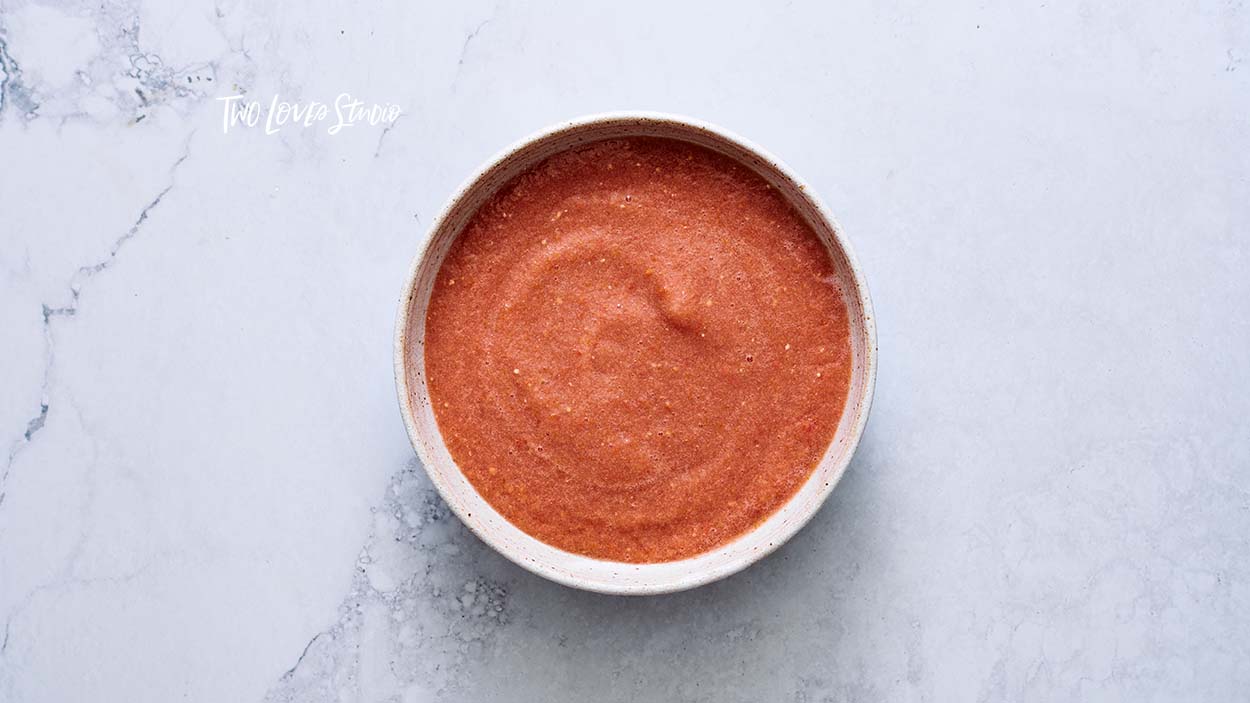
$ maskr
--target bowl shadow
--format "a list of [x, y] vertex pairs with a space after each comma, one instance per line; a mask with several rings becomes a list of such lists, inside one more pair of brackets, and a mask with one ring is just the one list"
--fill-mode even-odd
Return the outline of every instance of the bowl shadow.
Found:
[[465, 662], [461, 681], [476, 697], [524, 700], [621, 700], [679, 698], [686, 700], [794, 700], [830, 688], [854, 690], [855, 671], [839, 668], [864, 657], [845, 636], [847, 609], [871, 603], [884, 561], [879, 553], [882, 523], [874, 517], [878, 441], [871, 420], [843, 479], [810, 523], [777, 551], [743, 571], [722, 580], [680, 593], [645, 596], [610, 596], [565, 587], [529, 573], [488, 548], [464, 528], [457, 539], [469, 542], [477, 570], [507, 585], [507, 617], [478, 655]]

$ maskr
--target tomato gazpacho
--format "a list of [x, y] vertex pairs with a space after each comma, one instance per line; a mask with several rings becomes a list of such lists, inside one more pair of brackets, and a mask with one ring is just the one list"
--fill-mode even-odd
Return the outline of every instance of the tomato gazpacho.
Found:
[[828, 250], [786, 198], [751, 168], [714, 151], [683, 141], [642, 137], [593, 142], [553, 155], [505, 185], [479, 208], [452, 245], [436, 276], [425, 319], [425, 374], [436, 422], [453, 460], [483, 498], [519, 529], [556, 548], [600, 559], [637, 563], [673, 561], [712, 550], [751, 530], [784, 505], [809, 478], [833, 439], [847, 399], [851, 375], [850, 325]]

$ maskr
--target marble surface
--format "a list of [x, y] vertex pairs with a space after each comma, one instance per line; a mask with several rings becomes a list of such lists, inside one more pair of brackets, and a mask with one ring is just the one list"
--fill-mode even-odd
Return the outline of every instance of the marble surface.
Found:
[[[0, 701], [452, 701], [1235, 700], [1250, 690], [1250, 37], [1250, 12], [1241, 1], [1175, 3], [880, 2], [688, 5], [272, 2], [0, 2]], [[443, 198], [480, 162], [513, 139], [565, 117], [611, 109], [656, 109], [709, 119], [765, 145], [806, 177], [840, 217], [867, 273], [880, 323], [880, 372], [873, 418], [847, 477], [815, 520], [776, 555], [729, 580], [680, 595], [626, 600], [577, 592], [536, 579], [488, 550], [448, 514], [413, 457], [394, 401], [390, 345], [396, 300], [410, 259]], [[332, 102], [343, 93], [404, 109], [398, 121], [328, 132], [327, 124], [222, 129], [224, 97]]]

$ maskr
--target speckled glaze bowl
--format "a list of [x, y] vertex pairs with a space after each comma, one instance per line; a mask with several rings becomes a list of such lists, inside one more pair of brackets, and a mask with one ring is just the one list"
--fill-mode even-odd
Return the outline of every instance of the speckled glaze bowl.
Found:
[[[838, 224], [808, 187], [779, 160], [747, 141], [705, 122], [664, 113], [602, 113], [560, 123], [515, 143], [488, 161], [457, 190], [432, 224], [429, 235], [413, 263], [400, 300], [394, 346], [395, 375], [401, 411], [410, 439], [435, 487], [459, 518], [481, 539], [509, 559], [536, 574], [568, 586], [609, 594], [637, 595], [667, 593], [692, 588], [733, 574], [772, 552], [806, 524], [830, 494], [847, 467], [866, 424], [874, 389], [877, 351], [875, 326], [869, 296], [862, 274]], [[785, 505], [753, 530], [714, 550], [679, 561], [644, 564], [605, 561], [567, 552], [541, 542], [510, 523], [483, 499], [453, 461], [439, 431], [430, 402], [424, 371], [425, 317], [436, 275], [451, 245], [479, 207], [501, 186], [551, 155], [590, 141], [631, 136], [649, 136], [679, 139], [717, 151], [751, 167], [789, 199], [826, 245], [850, 315], [853, 377], [834, 439], [809, 479]]]

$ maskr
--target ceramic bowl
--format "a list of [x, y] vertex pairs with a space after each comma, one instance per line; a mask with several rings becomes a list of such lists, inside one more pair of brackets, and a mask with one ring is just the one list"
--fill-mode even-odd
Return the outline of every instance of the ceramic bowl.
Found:
[[[767, 555], [792, 536], [811, 519], [844, 473], [865, 427], [873, 394], [877, 351], [873, 314], [865, 281], [840, 227], [814, 194], [790, 169], [759, 147], [718, 127], [689, 118], [653, 113], [607, 113], [562, 122], [519, 141], [485, 163], [450, 198], [413, 263], [400, 302], [394, 346], [394, 363], [400, 406], [409, 437], [432, 482], [453, 511], [477, 536], [510, 560], [536, 574], [568, 586], [610, 594], [657, 594], [688, 589], [731, 575]], [[453, 461], [436, 425], [424, 372], [425, 317], [436, 275], [453, 242], [482, 203], [504, 184], [549, 156], [587, 142], [630, 136], [672, 137], [712, 149], [749, 166], [785, 195], [826, 245], [850, 315], [853, 379], [834, 439], [808, 481], [777, 512], [749, 532], [712, 551], [678, 561], [644, 564], [612, 562], [567, 552], [537, 540], [510, 523], [482, 498]]]

